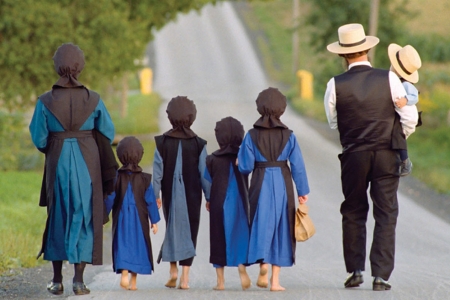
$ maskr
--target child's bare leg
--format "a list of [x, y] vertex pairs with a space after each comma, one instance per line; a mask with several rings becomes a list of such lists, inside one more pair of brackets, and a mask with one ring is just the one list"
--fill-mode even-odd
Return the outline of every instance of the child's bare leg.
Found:
[[267, 288], [268, 286], [268, 264], [266, 263], [261, 263], [260, 266], [260, 270], [257, 282], [257, 286], [261, 288]]
[[166, 287], [171, 288], [175, 288], [178, 276], [178, 273], [177, 262], [170, 262], [170, 278], [165, 285]]
[[128, 270], [122, 270], [121, 274], [121, 278], [120, 285], [123, 289], [128, 289], [129, 287], [129, 274]]
[[182, 276], [181, 274], [180, 282], [178, 288], [181, 289], [189, 289], [189, 276], [190, 266], [182, 266]]
[[224, 290], [224, 267], [219, 267], [221, 268], [216, 268], [217, 280], [217, 285], [214, 287], [212, 288], [215, 290]]
[[137, 277], [137, 273], [131, 272], [130, 289], [131, 290], [137, 290], [137, 284], [136, 286]]
[[271, 286], [270, 290], [273, 291], [283, 291], [286, 289], [280, 285], [279, 282], [279, 275], [281, 268], [280, 266], [272, 265], [272, 276], [270, 282], [271, 280]]
[[240, 264], [238, 267], [239, 274], [241, 282], [242, 289], [245, 290], [251, 287], [251, 281], [246, 271], [246, 267], [244, 265]]

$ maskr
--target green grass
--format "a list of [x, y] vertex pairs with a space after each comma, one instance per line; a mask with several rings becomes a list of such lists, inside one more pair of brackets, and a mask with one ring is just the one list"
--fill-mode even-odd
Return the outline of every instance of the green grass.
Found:
[[407, 7], [415, 14], [409, 19], [408, 28], [415, 33], [422, 33], [426, 34], [433, 33], [440, 34], [447, 37], [450, 30], [450, 22], [448, 22], [448, 16], [450, 9], [450, 2], [447, 0], [427, 0], [426, 3], [422, 0], [409, 0]]
[[0, 172], [0, 189], [2, 196], [0, 203], [0, 230], [1, 234], [0, 245], [0, 275], [9, 268], [22, 267], [33, 267], [39, 264], [43, 260], [36, 260], [36, 256], [40, 249], [42, 234], [44, 230], [46, 217], [46, 208], [38, 206], [39, 201], [42, 173], [38, 172]]
[[140, 164], [142, 167], [146, 168], [152, 164], [155, 147], [153, 135], [159, 132], [158, 120], [160, 103], [162, 102], [158, 94], [153, 93], [150, 95], [145, 95], [139, 94], [133, 95], [128, 98], [128, 111], [125, 118], [120, 117], [120, 112], [117, 105], [110, 104], [111, 109], [110, 112], [116, 129], [116, 133], [119, 138], [132, 135], [139, 139], [144, 148], [144, 155]]
[[431, 186], [437, 191], [441, 193], [449, 194], [450, 180], [450, 133], [448, 129], [443, 127], [436, 129], [432, 129], [420, 126], [412, 136], [408, 140], [409, 157], [413, 163], [413, 173], [415, 177]]
[[[256, 43], [261, 53], [263, 64], [266, 71], [272, 79], [285, 84], [292, 85], [296, 83], [295, 71], [292, 64], [293, 60], [292, 49], [293, 49], [292, 36], [294, 25], [292, 19], [292, 0], [278, 0], [276, 1], [259, 2], [257, 1], [247, 3], [251, 9], [242, 13], [246, 24], [256, 37]], [[312, 52], [308, 45], [309, 38], [304, 28], [300, 26], [298, 29], [299, 33], [299, 42], [298, 69], [303, 69], [311, 71], [315, 64], [316, 58], [312, 56]], [[309, 9], [302, 4], [300, 11], [300, 23]]]
[[111, 103], [107, 103], [108, 109], [109, 110], [115, 126], [117, 134], [126, 135], [131, 135], [144, 134], [158, 132], [158, 113], [161, 100], [157, 94], [154, 93], [149, 95], [136, 94], [128, 97], [128, 109], [126, 117], [121, 117], [121, 113], [119, 109], [119, 105], [118, 101]]

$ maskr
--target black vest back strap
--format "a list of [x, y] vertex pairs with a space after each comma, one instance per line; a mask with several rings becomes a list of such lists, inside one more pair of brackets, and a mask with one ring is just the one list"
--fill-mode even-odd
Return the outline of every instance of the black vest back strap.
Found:
[[287, 162], [285, 159], [284, 161], [280, 161], [264, 162], [255, 162], [254, 168], [261, 168], [278, 167], [283, 167], [287, 166]]
[[62, 139], [75, 138], [79, 138], [92, 137], [93, 135], [91, 130], [85, 130], [81, 131], [70, 131], [54, 132], [50, 132], [49, 137], [53, 139]]

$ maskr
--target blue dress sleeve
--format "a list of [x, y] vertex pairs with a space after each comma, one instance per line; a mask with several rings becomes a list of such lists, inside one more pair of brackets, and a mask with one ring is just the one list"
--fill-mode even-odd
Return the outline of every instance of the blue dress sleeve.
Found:
[[106, 210], [107, 215], [109, 215], [112, 209], [114, 202], [116, 194], [115, 190], [114, 192], [107, 196], [107, 197], [104, 202], [105, 202]]
[[114, 138], [115, 134], [115, 131], [113, 123], [111, 118], [102, 100], [100, 99], [95, 111], [96, 115], [94, 123], [94, 128], [98, 130], [100, 132], [112, 142]]
[[[207, 168], [205, 168], [204, 176], [203, 176], [205, 180], [209, 182], [211, 185], [212, 183], [212, 179], [209, 172]], [[205, 199], [207, 200], [206, 201], [210, 202], [209, 201], [209, 197]]]
[[203, 176], [207, 170], [206, 165], [206, 160], [207, 154], [206, 145], [205, 145], [200, 155], [198, 168], [199, 170], [202, 188], [205, 196], [206, 200], [209, 201], [210, 195], [211, 186], [211, 182], [209, 181]]
[[404, 83], [403, 81], [403, 85], [406, 91], [407, 105], [414, 105], [418, 103], [419, 99], [419, 94], [417, 89], [414, 85], [410, 83], [405, 81]]
[[145, 195], [145, 199], [146, 201], [149, 218], [152, 224], [157, 224], [160, 220], [160, 216], [159, 211], [157, 207], [155, 195], [152, 184], [150, 184], [149, 188], [146, 190]]
[[247, 133], [240, 147], [240, 149], [238, 153], [238, 167], [240, 172], [245, 175], [250, 174], [254, 169], [255, 159], [254, 146], [250, 134]]
[[301, 150], [294, 134], [292, 133], [289, 141], [292, 145], [292, 149], [289, 155], [289, 160], [291, 168], [292, 177], [295, 183], [297, 191], [298, 196], [303, 196], [309, 194], [310, 191], [307, 177], [306, 170]]
[[156, 199], [159, 199], [160, 197], [161, 186], [161, 182], [163, 178], [163, 169], [164, 167], [162, 158], [157, 149], [155, 149], [153, 165], [153, 183], [154, 195]]
[[[115, 190], [114, 192], [107, 196], [105, 200], [104, 201], [106, 207], [106, 211], [107, 215], [109, 215], [111, 211], [114, 204], [116, 194]], [[116, 176], [114, 180], [114, 186], [115, 186], [117, 179], [118, 174], [116, 171]]]
[[44, 152], [47, 145], [47, 138], [49, 134], [49, 131], [47, 127], [47, 117], [45, 107], [42, 102], [38, 99], [32, 118], [29, 128], [32, 140], [34, 144], [39, 151]]

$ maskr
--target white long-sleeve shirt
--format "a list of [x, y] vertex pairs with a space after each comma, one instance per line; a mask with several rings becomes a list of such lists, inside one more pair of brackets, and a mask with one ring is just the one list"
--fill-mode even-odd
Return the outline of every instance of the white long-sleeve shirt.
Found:
[[[395, 100], [406, 96], [407, 94], [403, 85], [397, 75], [390, 71], [389, 72], [389, 81], [392, 98], [396, 112], [399, 114], [403, 130], [405, 134], [406, 138], [415, 131], [415, 128], [418, 121], [418, 113], [416, 105], [406, 105], [399, 109], [395, 104]], [[337, 129], [338, 127], [337, 119], [338, 117], [336, 109], [336, 98], [335, 81], [332, 77], [327, 84], [327, 87], [324, 98], [324, 105], [329, 124], [332, 129]], [[349, 69], [355, 66], [364, 65], [371, 66], [370, 62], [366, 61], [362, 62], [356, 62], [349, 65]]]

